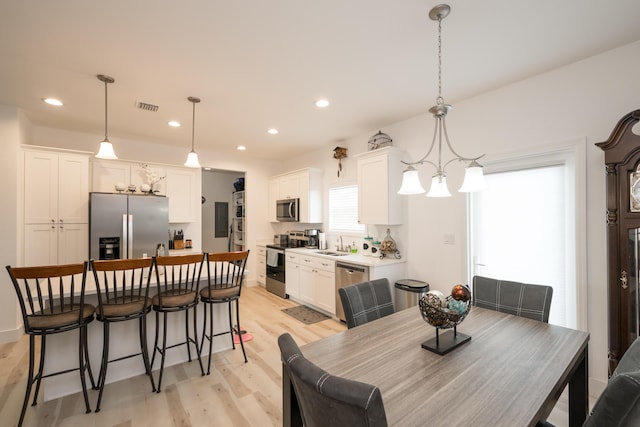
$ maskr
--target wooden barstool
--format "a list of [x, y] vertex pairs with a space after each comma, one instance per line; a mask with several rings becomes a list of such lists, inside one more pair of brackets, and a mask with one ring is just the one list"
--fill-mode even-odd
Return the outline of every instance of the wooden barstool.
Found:
[[[26, 390], [18, 426], [22, 425], [33, 384], [36, 383], [32, 406], [36, 405], [42, 379], [78, 370], [80, 375], [81, 384], [87, 413], [91, 412], [86, 386], [85, 371], [88, 371], [92, 387], [95, 387], [88, 356], [87, 337], [87, 326], [94, 318], [95, 307], [84, 302], [85, 292], [86, 262], [77, 264], [25, 267], [6, 267], [18, 297], [24, 325], [25, 332], [29, 337], [29, 369]], [[47, 336], [70, 331], [79, 329], [78, 354], [79, 362], [77, 367], [44, 375], [43, 371]], [[40, 350], [38, 372], [34, 375], [35, 336], [40, 336]]]
[[[207, 253], [207, 287], [200, 290], [200, 298], [202, 303], [206, 304], [204, 317], [203, 332], [200, 348], [203, 348], [205, 338], [209, 340], [209, 356], [207, 374], [210, 375], [211, 357], [214, 337], [225, 334], [230, 334], [233, 349], [235, 349], [232, 318], [232, 303], [235, 302], [236, 310], [236, 323], [238, 330], [239, 341], [242, 349], [245, 363], [248, 362], [240, 330], [239, 301], [249, 251], [239, 252]], [[217, 304], [228, 304], [229, 327], [227, 331], [213, 333], [213, 306]], [[207, 335], [207, 314], [209, 316], [208, 331]]]
[[[98, 383], [99, 391], [95, 412], [99, 412], [105, 383], [108, 364], [114, 362], [137, 356], [142, 356], [146, 373], [150, 379], [152, 391], [156, 391], [148, 355], [146, 318], [152, 307], [151, 299], [149, 297], [149, 285], [153, 270], [153, 258], [142, 258], [140, 259], [131, 259], [96, 261], [92, 260], [90, 262], [98, 294], [98, 306], [96, 312], [97, 320], [103, 322], [103, 344], [102, 359]], [[110, 323], [139, 319], [140, 352], [109, 360]]]
[[[154, 258], [156, 267], [155, 272], [158, 289], [158, 293], [152, 299], [153, 309], [156, 313], [156, 326], [153, 355], [151, 364], [153, 365], [157, 351], [161, 354], [160, 372], [156, 391], [160, 393], [163, 374], [166, 350], [182, 345], [187, 345], [188, 361], [192, 361], [190, 344], [195, 344], [196, 352], [202, 375], [205, 375], [201, 359], [197, 330], [197, 312], [198, 294], [202, 267], [206, 254], [196, 254], [173, 256], [160, 256]], [[169, 313], [185, 312], [185, 341], [167, 347], [167, 317]], [[163, 330], [162, 347], [158, 346], [160, 324], [159, 317], [161, 312], [163, 316]], [[189, 311], [193, 311], [193, 324], [194, 334], [192, 339], [189, 332]]]

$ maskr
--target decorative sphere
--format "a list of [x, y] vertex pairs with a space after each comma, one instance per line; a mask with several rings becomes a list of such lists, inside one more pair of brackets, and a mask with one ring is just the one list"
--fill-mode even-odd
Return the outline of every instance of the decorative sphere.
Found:
[[115, 184], [115, 189], [118, 191], [124, 191], [127, 187], [124, 183], [120, 182], [119, 182]]
[[146, 193], [150, 191], [150, 186], [147, 184], [141, 184], [140, 187], [141, 192], [142, 192]]
[[468, 287], [458, 284], [457, 284], [452, 288], [451, 295], [454, 300], [466, 302], [470, 300], [471, 298], [471, 293]]
[[437, 290], [431, 290], [426, 293], [427, 301], [431, 306], [436, 307], [447, 307], [448, 305], [445, 295], [441, 291]]

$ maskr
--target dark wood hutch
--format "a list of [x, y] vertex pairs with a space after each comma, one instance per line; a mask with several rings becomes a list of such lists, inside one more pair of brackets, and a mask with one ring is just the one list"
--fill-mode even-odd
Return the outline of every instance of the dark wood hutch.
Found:
[[605, 152], [607, 208], [606, 215], [607, 226], [608, 292], [608, 318], [609, 374], [611, 375], [625, 351], [638, 336], [639, 329], [638, 290], [640, 267], [640, 135], [634, 133], [633, 128], [640, 119], [640, 110], [635, 110], [621, 118], [613, 130], [608, 140], [595, 144]]

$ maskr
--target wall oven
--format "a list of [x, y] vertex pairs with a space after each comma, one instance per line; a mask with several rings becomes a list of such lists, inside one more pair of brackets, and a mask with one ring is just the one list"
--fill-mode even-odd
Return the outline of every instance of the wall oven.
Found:
[[277, 205], [276, 212], [276, 220], [283, 222], [299, 222], [299, 199], [284, 199], [275, 201]]
[[266, 289], [271, 292], [283, 298], [286, 298], [285, 275], [285, 252], [284, 248], [273, 245], [267, 245], [266, 250]]

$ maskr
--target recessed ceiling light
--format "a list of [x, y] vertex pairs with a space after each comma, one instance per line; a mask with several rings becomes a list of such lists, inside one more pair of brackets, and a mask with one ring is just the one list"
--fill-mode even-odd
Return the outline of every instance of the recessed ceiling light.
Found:
[[279, 133], [278, 129], [272, 128], [267, 131], [267, 132], [272, 135], [275, 135]]
[[246, 150], [246, 146], [240, 145], [241, 146], [237, 146], [237, 150], [242, 151]]
[[320, 99], [316, 101], [315, 104], [318, 108], [325, 108], [329, 106], [330, 104], [330, 102], [326, 99]]
[[60, 100], [53, 98], [46, 98], [42, 100], [49, 105], [58, 106], [62, 106], [63, 104]]
[[177, 121], [169, 121], [168, 124], [169, 126], [174, 127], [181, 127], [181, 123]]

